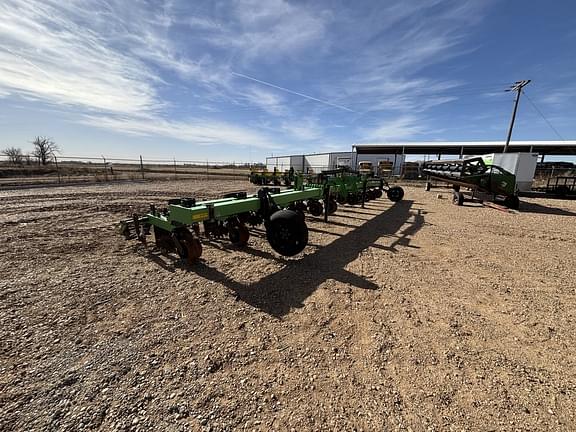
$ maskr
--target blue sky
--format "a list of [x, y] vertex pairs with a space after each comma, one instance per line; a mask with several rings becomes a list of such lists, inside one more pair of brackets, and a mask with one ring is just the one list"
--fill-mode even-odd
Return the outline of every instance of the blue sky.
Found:
[[132, 0], [2, 0], [0, 8], [0, 147], [15, 146], [28, 150], [35, 135], [53, 136], [65, 155], [176, 158], [200, 160], [257, 161], [269, 155], [349, 149], [352, 143], [445, 140], [504, 140], [514, 97], [502, 90], [518, 79], [532, 79], [521, 102], [513, 138], [529, 140], [560, 139], [531, 104], [531, 100], [564, 139], [576, 139], [576, 3], [572, 1], [455, 0], [393, 1], [176, 0], [156, 1]]

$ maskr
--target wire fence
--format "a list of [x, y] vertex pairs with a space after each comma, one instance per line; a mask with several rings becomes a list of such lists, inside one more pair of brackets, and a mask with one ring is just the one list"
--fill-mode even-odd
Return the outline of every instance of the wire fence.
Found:
[[[262, 170], [266, 168], [265, 163], [251, 164], [240, 162], [198, 160], [156, 159], [139, 157], [135, 158], [65, 156], [59, 154], [44, 165], [39, 164], [38, 160], [25, 156], [16, 161], [5, 155], [0, 155], [0, 187], [13, 187], [31, 185], [42, 185], [146, 180], [167, 180], [182, 179], [248, 181], [251, 169]], [[538, 163], [534, 178], [534, 186], [540, 186], [547, 183], [548, 179], [564, 176], [576, 176], [576, 167], [573, 163], [557, 162]], [[403, 179], [422, 179], [418, 162], [403, 162], [400, 167], [400, 173], [389, 173]], [[309, 173], [317, 173], [334, 167], [320, 166], [307, 166]], [[284, 172], [283, 167], [275, 167], [279, 173]], [[268, 171], [273, 171], [273, 167], [268, 167]]]
[[263, 165], [221, 161], [164, 159], [154, 159], [139, 157], [134, 159], [109, 157], [81, 157], [57, 155], [46, 164], [42, 165], [35, 159], [25, 157], [20, 160], [15, 161], [6, 156], [0, 156], [0, 186], [18, 186], [44, 184], [63, 184], [136, 180], [168, 180], [177, 179], [228, 180], [247, 181], [252, 167], [263, 167]]

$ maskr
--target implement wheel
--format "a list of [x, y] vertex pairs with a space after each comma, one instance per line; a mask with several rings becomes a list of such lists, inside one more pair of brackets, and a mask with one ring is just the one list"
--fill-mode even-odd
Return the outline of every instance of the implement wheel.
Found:
[[183, 229], [177, 233], [178, 239], [181, 244], [183, 248], [182, 251], [178, 251], [180, 258], [185, 261], [189, 265], [191, 265], [198, 261], [198, 260], [202, 254], [202, 245], [199, 239], [192, 234], [188, 229]]
[[229, 227], [228, 234], [230, 240], [233, 245], [238, 246], [245, 246], [247, 243], [250, 235], [247, 227], [243, 224], [236, 224]]
[[400, 187], [390, 187], [392, 188], [388, 189], [387, 194], [388, 199], [394, 202], [396, 202], [401, 201], [404, 195], [404, 190]]
[[301, 252], [306, 246], [308, 242], [308, 229], [302, 217], [295, 211], [284, 209], [276, 212], [271, 216], [266, 228], [268, 242], [276, 252], [284, 256], [292, 256]]
[[338, 207], [338, 203], [337, 202], [334, 198], [330, 198], [327, 202], [327, 211], [329, 215], [330, 215], [336, 212]]
[[357, 194], [353, 193], [349, 193], [347, 199], [347, 204], [352, 205], [356, 205], [361, 199], [359, 201]]
[[322, 215], [324, 210], [323, 205], [320, 201], [316, 200], [308, 200], [307, 204], [308, 210], [312, 215], [317, 217]]

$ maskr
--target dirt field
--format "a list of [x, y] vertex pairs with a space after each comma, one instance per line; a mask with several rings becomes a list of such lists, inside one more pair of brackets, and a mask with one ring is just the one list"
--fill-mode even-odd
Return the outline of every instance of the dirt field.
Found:
[[203, 260], [192, 268], [118, 237], [113, 224], [130, 213], [130, 203], [143, 209], [149, 201], [161, 204], [169, 198], [183, 196], [213, 197], [225, 191], [251, 187], [246, 183], [210, 181], [89, 186], [0, 192], [2, 207], [0, 218], [0, 431], [57, 430], [293, 430], [520, 431], [576, 429], [576, 201], [526, 200], [519, 215], [471, 205], [459, 208], [434, 193], [407, 187], [405, 200], [395, 205], [384, 198], [367, 204], [365, 209], [342, 206], [329, 224], [309, 218], [310, 244], [302, 255], [288, 260], [273, 254], [261, 230], [254, 231], [247, 248], [241, 251], [223, 242], [204, 243]]
[[140, 169], [140, 165], [136, 163], [113, 163], [105, 170], [101, 163], [62, 162], [58, 165], [52, 163], [46, 166], [28, 165], [11, 165], [0, 162], [0, 190], [40, 185], [44, 186], [64, 184], [76, 185], [133, 180], [134, 181], [143, 179], [150, 180], [216, 180], [232, 182], [243, 182], [247, 180], [250, 174], [250, 170], [244, 166], [229, 167], [213, 166], [204, 167], [179, 164], [175, 166], [168, 164], [145, 164], [143, 173]]

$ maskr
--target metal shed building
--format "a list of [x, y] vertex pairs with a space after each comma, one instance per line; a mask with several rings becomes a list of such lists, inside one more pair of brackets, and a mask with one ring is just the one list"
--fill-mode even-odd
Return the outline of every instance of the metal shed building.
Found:
[[280, 156], [266, 157], [266, 166], [269, 171], [273, 171], [275, 167], [279, 171], [284, 171], [293, 167], [294, 170], [307, 173], [311, 172], [318, 173], [322, 171], [337, 168], [338, 164], [350, 166], [353, 162], [352, 156], [352, 152], [333, 152], [329, 153], [322, 153], [302, 155]]
[[[434, 155], [477, 155], [502, 152], [504, 147], [504, 141], [460, 141], [456, 142], [436, 141], [430, 142], [368, 143], [354, 144], [352, 147], [358, 158], [365, 154], [397, 154]], [[527, 152], [531, 153], [535, 152], [541, 155], [576, 155], [576, 141], [511, 141], [509, 147], [508, 152]]]
[[302, 172], [304, 170], [305, 160], [305, 155], [292, 155], [288, 156], [268, 157], [266, 159], [266, 167], [269, 171], [273, 171], [276, 168], [278, 171], [283, 172], [292, 168], [296, 171]]

